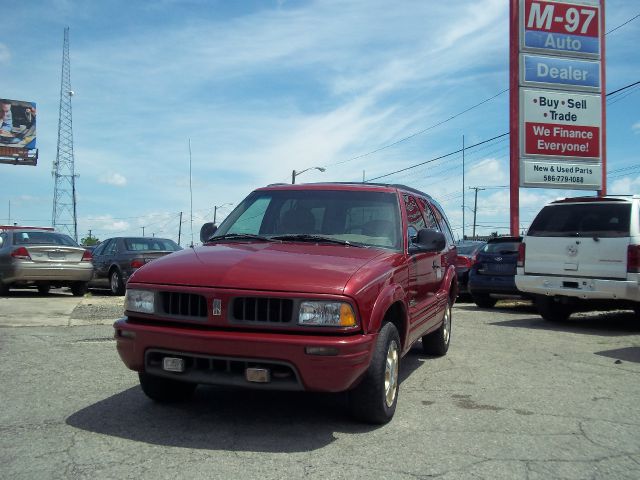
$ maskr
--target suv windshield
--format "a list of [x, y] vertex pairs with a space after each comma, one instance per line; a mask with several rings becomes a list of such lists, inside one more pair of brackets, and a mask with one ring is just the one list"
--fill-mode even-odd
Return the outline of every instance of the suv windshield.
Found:
[[627, 203], [584, 203], [574, 204], [548, 205], [540, 212], [533, 222], [527, 234], [530, 236], [549, 237], [584, 236], [611, 237], [622, 237], [629, 236], [630, 226], [631, 205]]
[[220, 226], [213, 238], [231, 234], [241, 234], [258, 235], [269, 238], [274, 237], [287, 241], [282, 236], [292, 235], [291, 240], [301, 239], [300, 235], [309, 235], [362, 245], [400, 250], [402, 237], [398, 202], [396, 194], [384, 192], [335, 190], [275, 190], [253, 192], [238, 206]]

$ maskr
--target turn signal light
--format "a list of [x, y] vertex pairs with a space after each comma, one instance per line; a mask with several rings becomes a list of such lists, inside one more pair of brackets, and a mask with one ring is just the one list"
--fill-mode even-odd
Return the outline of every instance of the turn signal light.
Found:
[[28, 251], [25, 247], [18, 247], [18, 248], [12, 251], [11, 253], [11, 257], [22, 260], [31, 260], [31, 258]]
[[92, 255], [90, 251], [86, 250], [85, 250], [82, 257], [81, 261], [92, 261]]

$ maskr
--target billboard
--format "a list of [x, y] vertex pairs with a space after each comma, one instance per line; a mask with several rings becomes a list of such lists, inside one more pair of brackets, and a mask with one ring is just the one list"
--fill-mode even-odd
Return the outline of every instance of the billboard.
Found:
[[0, 99], [0, 147], [12, 148], [26, 150], [31, 150], [36, 148], [36, 104], [33, 102]]

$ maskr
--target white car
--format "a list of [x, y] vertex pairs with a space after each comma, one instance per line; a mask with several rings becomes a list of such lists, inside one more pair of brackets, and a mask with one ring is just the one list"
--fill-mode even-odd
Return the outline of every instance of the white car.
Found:
[[543, 319], [559, 321], [567, 319], [572, 312], [594, 310], [633, 309], [640, 316], [640, 195], [628, 196], [587, 197], [569, 198], [552, 202], [544, 207], [535, 218], [521, 244], [515, 281], [518, 289], [534, 295], [536, 307]]

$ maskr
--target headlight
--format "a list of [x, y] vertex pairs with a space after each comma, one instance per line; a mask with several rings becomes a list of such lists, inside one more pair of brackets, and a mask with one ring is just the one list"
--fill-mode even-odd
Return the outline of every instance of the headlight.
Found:
[[303, 301], [300, 306], [298, 325], [315, 326], [352, 327], [357, 325], [354, 311], [348, 303], [338, 302], [314, 301]]
[[144, 313], [154, 313], [154, 303], [155, 295], [153, 291], [129, 289], [127, 288], [125, 296], [125, 310]]

